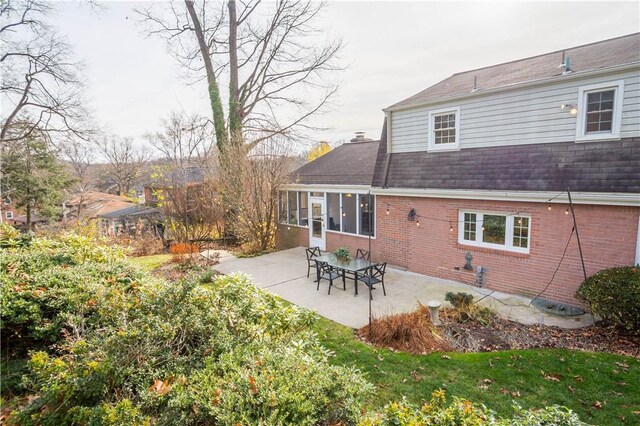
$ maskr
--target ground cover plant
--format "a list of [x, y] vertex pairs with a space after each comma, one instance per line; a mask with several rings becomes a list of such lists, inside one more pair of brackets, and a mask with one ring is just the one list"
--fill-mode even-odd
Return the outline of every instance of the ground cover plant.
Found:
[[[171, 283], [144, 272], [122, 259], [116, 249], [99, 247], [70, 237], [62, 240], [37, 239], [0, 251], [2, 290], [3, 296], [2, 331], [20, 324], [33, 337], [22, 343], [30, 351], [26, 365], [13, 353], [3, 354], [3, 423], [26, 425], [93, 424], [353, 424], [360, 416], [364, 399], [372, 388], [353, 368], [330, 365], [327, 361], [328, 354], [309, 327], [315, 315], [286, 304], [254, 287], [246, 276], [236, 275], [217, 278], [204, 285], [196, 275]], [[22, 291], [13, 291], [23, 278], [29, 280]], [[20, 370], [21, 375], [7, 374], [10, 363], [13, 371]], [[49, 339], [42, 339], [40, 333], [44, 330]], [[52, 267], [55, 271], [53, 279], [48, 274]]]

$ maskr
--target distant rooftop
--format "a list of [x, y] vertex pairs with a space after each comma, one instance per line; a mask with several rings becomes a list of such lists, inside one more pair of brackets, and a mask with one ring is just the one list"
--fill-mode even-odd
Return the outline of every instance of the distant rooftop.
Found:
[[633, 63], [640, 62], [640, 32], [628, 35], [513, 61], [487, 67], [476, 69], [455, 74], [416, 94], [389, 107], [389, 109], [408, 107], [434, 101], [441, 100], [466, 94], [488, 90], [521, 83], [562, 76], [565, 69], [562, 65], [570, 57], [570, 74], [574, 74]]

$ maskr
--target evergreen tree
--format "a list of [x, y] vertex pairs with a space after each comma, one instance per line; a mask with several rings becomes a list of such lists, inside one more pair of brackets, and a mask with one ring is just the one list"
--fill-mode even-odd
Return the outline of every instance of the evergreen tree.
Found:
[[32, 228], [32, 217], [35, 209], [40, 216], [53, 217], [59, 213], [59, 209], [63, 196], [63, 189], [67, 187], [73, 183], [56, 157], [42, 138], [33, 137], [2, 145], [2, 183], [3, 195], [8, 196], [16, 202], [16, 207], [24, 209], [26, 214], [26, 227], [29, 232]]

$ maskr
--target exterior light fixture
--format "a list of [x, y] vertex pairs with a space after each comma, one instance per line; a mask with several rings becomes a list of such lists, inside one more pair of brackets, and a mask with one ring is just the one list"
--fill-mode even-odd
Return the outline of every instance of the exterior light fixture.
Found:
[[390, 211], [389, 212], [389, 207], [387, 207], [386, 211], [386, 215], [389, 215]]
[[408, 220], [410, 221], [414, 221], [416, 217], [416, 212], [414, 208], [411, 208], [411, 209], [408, 214]]
[[484, 231], [485, 229], [484, 225], [483, 227], [482, 225], [481, 230]]
[[348, 198], [350, 198], [354, 195], [350, 193], [348, 193], [344, 195]]
[[418, 227], [420, 226], [420, 222], [419, 219], [417, 219], [416, 224], [417, 228]]
[[343, 212], [342, 215], [344, 217], [346, 217], [346, 212]]
[[568, 215], [569, 214], [569, 210], [568, 207], [565, 211], [565, 215]]
[[453, 232], [453, 226], [450, 221], [450, 226], [449, 231], [452, 232]]
[[568, 104], [562, 104], [561, 107], [562, 110], [569, 110], [570, 114], [572, 115], [576, 115], [578, 111], [577, 107], [576, 105]]
[[551, 211], [552, 209], [551, 205], [548, 205], [547, 209], [549, 210], [547, 211]]
[[288, 225], [287, 230], [290, 230], [292, 228], [289, 226]]

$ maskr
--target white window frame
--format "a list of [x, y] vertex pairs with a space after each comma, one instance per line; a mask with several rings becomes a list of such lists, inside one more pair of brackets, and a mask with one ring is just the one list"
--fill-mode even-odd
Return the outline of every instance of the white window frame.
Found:
[[[451, 151], [459, 150], [460, 132], [460, 107], [453, 107], [447, 108], [429, 111], [429, 124], [428, 147], [428, 152]], [[441, 115], [450, 114], [455, 113], [455, 143], [439, 144], [435, 144], [435, 117]]]
[[[340, 195], [339, 199], [341, 220], [340, 227], [340, 231], [336, 230], [331, 230], [327, 228], [326, 233], [334, 233], [369, 239], [368, 235], [359, 233], [360, 229], [360, 217], [361, 213], [360, 200], [360, 196], [367, 195], [366, 193], [346, 192], [335, 192], [329, 191], [325, 193], [325, 201], [328, 207], [328, 193], [334, 193]], [[355, 199], [356, 205], [355, 213], [356, 217], [355, 218], [356, 232], [354, 233], [343, 231], [344, 227], [344, 224], [342, 216], [343, 210], [343, 199], [347, 193], [352, 194]], [[374, 221], [373, 226], [373, 234], [370, 239], [375, 239], [377, 234], [377, 222], [376, 218], [377, 208], [377, 197], [374, 193], [370, 195], [373, 197], [373, 217]]]
[[11, 211], [6, 211], [5, 214], [5, 218], [8, 219], [12, 219], [13, 217], [13, 212]]
[[[307, 192], [307, 200], [312, 197], [310, 197], [309, 192], [305, 191], [284, 190], [280, 190], [278, 197], [278, 223], [282, 225], [298, 227], [304, 228], [309, 226], [299, 224], [302, 222], [301, 213], [300, 201], [302, 192]], [[290, 192], [296, 192], [296, 199], [297, 207], [296, 209], [297, 219], [296, 223], [289, 223], [290, 214], [289, 197]], [[286, 205], [282, 206], [280, 202], [281, 200], [280, 196], [280, 192], [285, 192]], [[281, 222], [281, 215], [284, 211], [285, 215], [285, 220]], [[308, 215], [305, 219], [309, 219]], [[307, 201], [308, 205], [310, 201]], [[309, 211], [306, 213], [309, 214]]]
[[[529, 253], [531, 245], [531, 237], [532, 223], [531, 216], [526, 214], [511, 214], [503, 212], [480, 211], [472, 210], [459, 210], [458, 231], [458, 243], [463, 245], [474, 246], [521, 253]], [[505, 245], [484, 242], [482, 229], [484, 220], [484, 215], [494, 215], [506, 217], [505, 226]], [[527, 244], [527, 248], [513, 246], [514, 223], [515, 217], [519, 217], [528, 218], [529, 223]], [[464, 239], [464, 214], [476, 214], [476, 240], [472, 241]]]
[[[624, 79], [615, 81], [593, 84], [579, 87], [577, 108], [578, 112], [576, 127], [576, 142], [584, 142], [620, 139], [622, 112], [624, 92]], [[612, 128], [611, 132], [586, 133], [587, 104], [588, 94], [592, 93], [605, 91], [614, 89], [613, 113], [612, 116]]]

